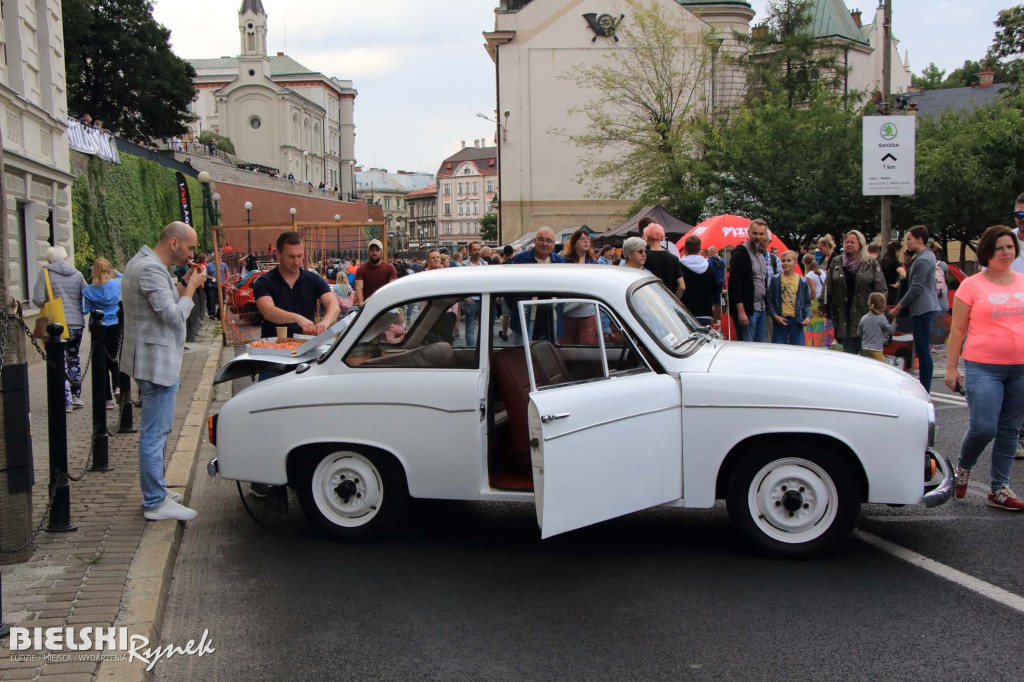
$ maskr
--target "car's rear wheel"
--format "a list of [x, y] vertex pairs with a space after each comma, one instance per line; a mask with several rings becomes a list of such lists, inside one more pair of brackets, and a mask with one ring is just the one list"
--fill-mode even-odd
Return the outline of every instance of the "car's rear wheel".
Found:
[[858, 517], [861, 497], [853, 467], [847, 459], [831, 451], [795, 454], [769, 450], [749, 454], [737, 465], [727, 495], [727, 506], [730, 517], [753, 550], [766, 555], [789, 557], [811, 557], [835, 549], [851, 532]]
[[374, 452], [341, 451], [308, 455], [301, 463], [296, 487], [302, 510], [313, 525], [337, 540], [360, 540], [375, 537], [387, 530], [395, 521], [402, 505], [408, 495], [404, 476], [400, 466], [390, 457]]

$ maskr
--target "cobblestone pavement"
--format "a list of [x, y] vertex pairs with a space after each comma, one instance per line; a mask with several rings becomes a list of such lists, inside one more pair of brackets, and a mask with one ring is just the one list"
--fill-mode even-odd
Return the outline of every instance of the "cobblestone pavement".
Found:
[[[115, 470], [103, 473], [89, 471], [81, 481], [70, 483], [71, 521], [79, 530], [68, 533], [39, 533], [31, 560], [2, 568], [3, 622], [13, 626], [28, 627], [83, 626], [104, 627], [120, 624], [131, 567], [147, 525], [142, 515], [142, 498], [138, 478], [137, 450], [138, 433], [117, 434], [117, 410], [108, 411], [109, 461]], [[198, 387], [209, 383], [201, 381], [211, 353], [215, 358], [220, 347], [219, 326], [207, 324], [196, 343], [188, 344], [184, 352], [180, 386], [173, 428], [167, 447], [168, 458], [179, 448], [196, 450], [204, 424], [193, 416], [185, 420]], [[41, 651], [12, 652], [7, 638], [0, 642], [0, 679], [92, 680], [97, 671], [98, 660], [82, 660], [80, 653], [72, 651], [47, 659]], [[44, 364], [40, 361], [30, 364], [30, 400], [33, 423], [32, 445], [36, 480], [33, 492], [33, 522], [38, 525], [46, 508], [49, 475]], [[68, 414], [68, 457], [70, 473], [76, 477], [84, 470], [92, 432], [91, 371], [83, 390], [87, 406]], [[185, 485], [188, 475], [173, 482], [168, 474], [168, 485]], [[82, 350], [83, 367], [89, 343], [85, 341]], [[134, 409], [134, 421], [137, 428], [140, 410]], [[175, 489], [185, 495], [183, 486]]]

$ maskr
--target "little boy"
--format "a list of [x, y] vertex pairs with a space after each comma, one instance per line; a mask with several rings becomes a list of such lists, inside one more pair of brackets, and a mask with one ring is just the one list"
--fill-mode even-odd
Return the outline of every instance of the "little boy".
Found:
[[793, 251], [787, 251], [780, 256], [782, 272], [772, 278], [769, 284], [766, 300], [768, 313], [774, 321], [772, 339], [772, 343], [804, 346], [804, 327], [809, 324], [811, 300], [809, 287], [806, 280], [795, 272], [797, 254]]

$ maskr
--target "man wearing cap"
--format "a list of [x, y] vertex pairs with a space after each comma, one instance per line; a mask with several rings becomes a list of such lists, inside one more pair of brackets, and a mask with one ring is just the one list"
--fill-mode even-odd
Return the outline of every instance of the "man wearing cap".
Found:
[[357, 269], [355, 277], [355, 294], [356, 304], [362, 306], [367, 299], [380, 288], [397, 279], [397, 272], [391, 264], [382, 261], [383, 249], [382, 243], [378, 239], [373, 239], [368, 243], [367, 254], [367, 262]]

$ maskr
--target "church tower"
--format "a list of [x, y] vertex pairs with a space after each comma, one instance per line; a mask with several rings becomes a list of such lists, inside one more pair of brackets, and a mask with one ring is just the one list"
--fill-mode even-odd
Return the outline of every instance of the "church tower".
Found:
[[270, 64], [267, 52], [267, 29], [268, 19], [261, 0], [243, 0], [239, 13], [239, 27], [241, 39], [241, 51], [239, 55], [239, 76], [241, 80], [248, 81], [255, 80], [260, 81], [270, 76]]

